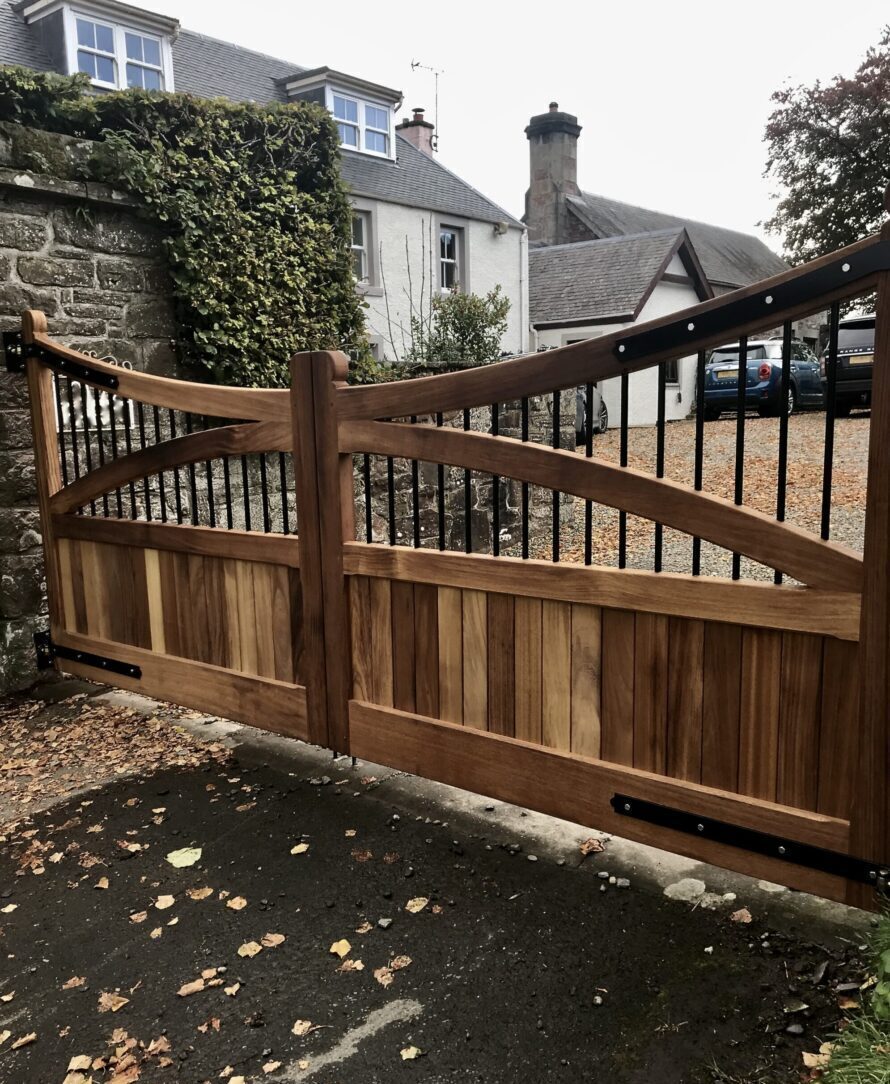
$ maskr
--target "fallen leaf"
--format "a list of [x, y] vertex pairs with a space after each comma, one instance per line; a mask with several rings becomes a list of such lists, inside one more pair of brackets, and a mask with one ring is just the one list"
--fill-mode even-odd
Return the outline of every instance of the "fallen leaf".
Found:
[[351, 952], [351, 946], [347, 939], [341, 939], [331, 945], [329, 952], [336, 955], [342, 959]]
[[0, 996], [0, 1002], [6, 1003], [10, 1002], [14, 999], [15, 993], [14, 991], [1, 995]]
[[826, 1067], [829, 1063], [830, 1059], [830, 1054], [814, 1054], [807, 1052], [803, 1052], [802, 1055], [804, 1066], [809, 1069], [817, 1069]]
[[0, 1047], [8, 1040], [12, 1033], [8, 1030], [0, 1031]]
[[406, 955], [399, 955], [390, 961], [390, 966], [393, 971], [397, 971], [408, 967], [412, 962], [411, 958]]
[[846, 995], [838, 998], [838, 1007], [842, 1010], [855, 1010], [860, 1008], [860, 1002], [858, 998]]
[[230, 986], [224, 987], [224, 992], [227, 996], [232, 997], [236, 996], [240, 988], [240, 983], [237, 982]]
[[106, 1011], [116, 1012], [129, 1002], [129, 999], [114, 993], [102, 992], [99, 997], [98, 1006], [98, 1012], [108, 1012]]
[[142, 911], [130, 915], [129, 920], [133, 923], [140, 923], [146, 920], [148, 916], [148, 911]]
[[94, 886], [95, 890], [96, 889], [104, 890], [109, 888], [109, 881], [107, 877], [103, 876], [98, 881]]
[[393, 973], [390, 967], [386, 966], [383, 966], [376, 969], [373, 974], [377, 982], [385, 988], [389, 987], [393, 981]]
[[156, 927], [151, 931], [149, 936], [153, 939], [157, 939], [161, 937], [163, 932], [162, 927]]
[[366, 921], [355, 929], [356, 934], [362, 935], [366, 934], [372, 931], [374, 927], [370, 922]]
[[200, 888], [192, 888], [187, 890], [187, 894], [192, 900], [199, 901], [207, 898], [212, 895], [214, 890], [209, 887], [204, 887]]
[[237, 1076], [230, 1077], [229, 1084], [246, 1084], [244, 1076]]
[[18, 904], [10, 903], [1, 908], [0, 907], [0, 912], [5, 914], [9, 914], [13, 912], [18, 908]]
[[249, 810], [255, 807], [256, 801], [242, 804], [235, 807], [237, 813], [244, 812]]
[[218, 972], [218, 968], [214, 967], [204, 969], [201, 973], [201, 978], [205, 980], [209, 980], [215, 978]]
[[66, 990], [83, 986], [85, 982], [85, 977], [75, 977], [70, 978], [63, 983], [61, 989]]
[[596, 853], [604, 851], [605, 847], [603, 841], [597, 838], [592, 837], [583, 841], [580, 845], [579, 849], [581, 853], [585, 857], [592, 853]]
[[373, 858], [373, 852], [369, 850], [352, 849], [351, 856], [358, 862], [365, 863]]
[[198, 847], [187, 847], [169, 852], [166, 856], [166, 861], [176, 868], [184, 868], [195, 864], [202, 857], [202, 848]]
[[347, 838], [351, 838], [355, 837], [357, 833], [355, 829], [347, 829], [344, 834]]
[[92, 1059], [90, 1055], [79, 1055], [71, 1058], [68, 1065], [68, 1072], [85, 1070], [88, 1071], [92, 1068]]
[[267, 1074], [272, 1073], [280, 1067], [282, 1063], [279, 1061], [270, 1061], [263, 1064], [262, 1068], [264, 1073]]
[[278, 933], [266, 933], [261, 940], [263, 947], [269, 948], [276, 947], [283, 943], [286, 939], [285, 935]]
[[365, 969], [362, 960], [345, 959], [337, 970], [341, 972], [361, 971]]
[[400, 855], [396, 852], [386, 852], [383, 857], [383, 862], [388, 865], [394, 864], [399, 861]]
[[237, 951], [239, 956], [250, 958], [255, 956], [262, 951], [262, 946], [254, 941], [250, 941], [241, 945]]
[[226, 901], [226, 907], [238, 911], [244, 909], [247, 905], [247, 899], [237, 896]]
[[730, 920], [735, 923], [748, 924], [752, 923], [753, 917], [747, 908], [742, 908], [730, 914]]
[[310, 1032], [313, 1028], [312, 1023], [308, 1020], [297, 1019], [295, 1022], [291, 1030], [294, 1035], [300, 1036], [304, 1036]]
[[411, 913], [418, 913], [424, 909], [429, 903], [429, 899], [424, 897], [417, 897], [408, 901], [405, 906], [405, 910]]
[[171, 1051], [171, 1045], [169, 1039], [165, 1036], [161, 1036], [151, 1041], [147, 1049], [147, 1054], [150, 1056], [160, 1053], [165, 1053]]
[[292, 847], [290, 851], [291, 855], [297, 855], [305, 853], [309, 850], [309, 844], [302, 842]]
[[11, 1049], [18, 1049], [36, 1041], [37, 1037], [36, 1031], [23, 1036], [16, 1040], [11, 1045]]
[[156, 909], [163, 910], [167, 909], [174, 905], [175, 901], [175, 897], [171, 895], [165, 895], [158, 897], [154, 905]]
[[178, 917], [174, 917], [169, 920], [166, 924], [168, 926], [172, 926], [177, 925], [179, 921]]
[[201, 991], [205, 989], [204, 978], [198, 978], [181, 986], [177, 993], [181, 997], [186, 997]]
[[417, 1046], [410, 1046], [402, 1049], [400, 1052], [402, 1060], [414, 1060], [422, 1055], [423, 1053]]

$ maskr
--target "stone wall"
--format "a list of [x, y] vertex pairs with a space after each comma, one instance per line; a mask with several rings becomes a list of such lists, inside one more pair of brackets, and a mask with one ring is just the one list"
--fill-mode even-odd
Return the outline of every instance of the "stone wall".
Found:
[[[175, 363], [175, 328], [169, 283], [158, 232], [137, 214], [136, 203], [107, 187], [74, 179], [85, 153], [84, 143], [0, 125], [0, 330], [18, 329], [24, 308], [40, 309], [47, 314], [50, 332], [61, 341], [89, 353], [147, 371], [171, 373]], [[26, 686], [34, 679], [32, 633], [46, 624], [42, 564], [27, 393], [24, 376], [0, 370], [0, 692]], [[52, 176], [23, 166], [53, 168]]]

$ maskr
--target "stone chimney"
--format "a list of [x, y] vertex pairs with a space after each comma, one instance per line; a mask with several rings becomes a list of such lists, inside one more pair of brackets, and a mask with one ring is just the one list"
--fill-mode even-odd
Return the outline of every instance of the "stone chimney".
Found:
[[406, 118], [396, 126], [396, 131], [410, 142], [418, 149], [432, 158], [434, 150], [434, 125], [424, 119], [424, 108], [416, 106], [413, 110], [413, 119]]
[[577, 181], [577, 142], [581, 129], [576, 116], [560, 111], [557, 102], [551, 102], [548, 112], [532, 117], [525, 130], [530, 146], [530, 184], [526, 194], [526, 206], [524, 220], [528, 226], [529, 242], [533, 244], [554, 245], [574, 240], [568, 234], [568, 212], [565, 205], [565, 196], [579, 193]]

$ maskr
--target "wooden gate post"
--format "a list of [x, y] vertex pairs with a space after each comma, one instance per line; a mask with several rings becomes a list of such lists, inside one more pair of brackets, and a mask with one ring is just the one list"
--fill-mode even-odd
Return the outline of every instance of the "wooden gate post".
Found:
[[[859, 756], [850, 815], [851, 853], [890, 866], [890, 271], [878, 275], [864, 548], [864, 570], [859, 650], [860, 670]], [[858, 885], [851, 888], [848, 902], [874, 908], [874, 890]], [[890, 243], [890, 223], [882, 227], [882, 240]], [[884, 201], [890, 211], [890, 187]]]
[[352, 682], [351, 647], [347, 590], [343, 569], [343, 542], [354, 538], [352, 456], [339, 453], [335, 396], [339, 384], [345, 383], [348, 369], [347, 356], [334, 351], [297, 354], [291, 360], [291, 393], [301, 574], [304, 607], [303, 646], [308, 702], [310, 739], [341, 753], [349, 753], [348, 708]]

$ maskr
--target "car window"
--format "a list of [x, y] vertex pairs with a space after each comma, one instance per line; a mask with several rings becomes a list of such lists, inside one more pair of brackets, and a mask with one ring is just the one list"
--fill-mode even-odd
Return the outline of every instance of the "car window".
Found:
[[791, 359], [796, 361], [807, 360], [807, 355], [804, 345], [798, 342], [793, 342], [792, 344]]
[[[738, 364], [739, 350], [737, 349], [718, 349], [713, 352], [710, 359], [710, 364], [732, 362]], [[761, 345], [757, 346], [749, 346], [747, 353], [747, 358], [748, 362], [762, 360], [767, 356], [764, 346]]]

